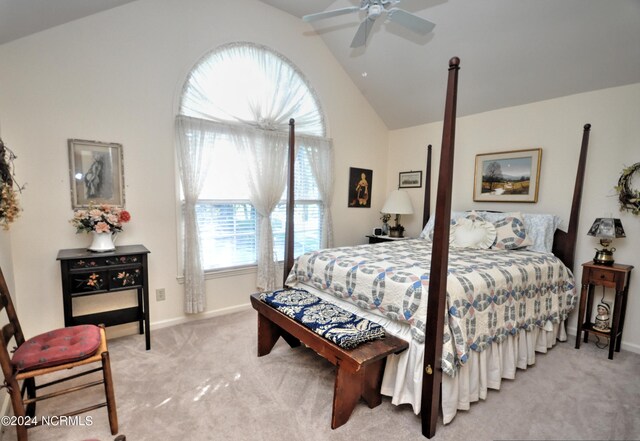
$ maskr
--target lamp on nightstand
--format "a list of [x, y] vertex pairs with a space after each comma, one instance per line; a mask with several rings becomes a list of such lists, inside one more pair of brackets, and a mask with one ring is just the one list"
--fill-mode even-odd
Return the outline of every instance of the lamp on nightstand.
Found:
[[614, 248], [608, 249], [614, 238], [622, 238], [626, 236], [620, 219], [610, 218], [597, 218], [594, 222], [587, 234], [595, 237], [600, 238], [600, 244], [604, 247], [600, 250], [596, 249], [596, 253], [593, 261], [597, 264], [611, 266], [614, 262], [613, 253], [616, 249]]
[[403, 237], [404, 227], [398, 223], [401, 214], [413, 214], [413, 207], [408, 193], [403, 190], [394, 190], [389, 195], [381, 211], [382, 213], [395, 214], [395, 225], [390, 228], [390, 237]]

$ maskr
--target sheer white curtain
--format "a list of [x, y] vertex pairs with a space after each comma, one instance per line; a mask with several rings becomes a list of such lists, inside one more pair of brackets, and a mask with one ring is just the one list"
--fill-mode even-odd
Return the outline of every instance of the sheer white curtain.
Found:
[[247, 163], [247, 176], [250, 193], [249, 197], [258, 214], [258, 223], [257, 288], [263, 290], [271, 290], [276, 288], [277, 261], [274, 251], [273, 230], [270, 216], [281, 199], [286, 185], [287, 170], [288, 134], [259, 130], [248, 130], [234, 137]]
[[[225, 45], [209, 53], [199, 61], [191, 72], [183, 89], [180, 113], [192, 120], [209, 121], [202, 127], [216, 127], [228, 134], [241, 149], [247, 160], [247, 175], [250, 185], [250, 199], [259, 214], [258, 289], [271, 289], [275, 287], [276, 269], [271, 224], [269, 216], [281, 198], [286, 184], [286, 157], [289, 119], [294, 118], [296, 122], [296, 134], [309, 138], [317, 137], [327, 144], [323, 115], [313, 90], [293, 64], [283, 56], [263, 46], [242, 42]], [[187, 264], [197, 266], [196, 260], [201, 259], [197, 245], [190, 245], [188, 252], [190, 256], [185, 258], [185, 274], [187, 270]], [[187, 292], [185, 297], [205, 296], [198, 291]], [[332, 233], [323, 231], [323, 235], [330, 239]], [[326, 175], [326, 168], [321, 167], [319, 173]], [[332, 191], [328, 190], [326, 200], [330, 200]]]
[[303, 136], [299, 141], [303, 148], [307, 148], [309, 153], [308, 157], [323, 205], [323, 217], [321, 243], [321, 248], [328, 248], [333, 246], [333, 229], [331, 207], [334, 187], [333, 146], [330, 140], [314, 137]]
[[185, 313], [199, 313], [205, 310], [206, 304], [204, 272], [202, 267], [199, 236], [196, 215], [196, 204], [208, 171], [209, 165], [213, 157], [213, 148], [216, 136], [216, 132], [206, 125], [206, 121], [182, 117], [176, 118], [176, 130], [177, 158], [180, 178], [184, 195], [184, 275], [185, 297]]
[[288, 59], [266, 47], [250, 43], [232, 43], [222, 47], [203, 57], [192, 71], [185, 85], [181, 107], [181, 114], [212, 121], [236, 124], [242, 127], [253, 127], [268, 131], [287, 133], [289, 118], [296, 118], [296, 133], [320, 136], [324, 136], [324, 125], [323, 116], [314, 92], [301, 74]]

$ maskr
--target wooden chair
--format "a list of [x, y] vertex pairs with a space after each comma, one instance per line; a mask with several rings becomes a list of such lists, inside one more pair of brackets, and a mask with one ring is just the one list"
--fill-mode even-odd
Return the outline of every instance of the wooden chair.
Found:
[[[4, 387], [10, 395], [16, 423], [18, 441], [28, 441], [27, 430], [42, 423], [41, 418], [35, 419], [36, 402], [96, 386], [104, 385], [106, 401], [101, 403], [66, 413], [64, 417], [70, 417], [102, 407], [107, 406], [111, 435], [116, 435], [118, 431], [117, 414], [112, 377], [104, 327], [98, 327], [94, 325], [82, 325], [58, 329], [35, 337], [25, 341], [2, 270], [0, 268], [0, 310], [5, 309], [10, 323], [3, 326], [0, 335], [0, 364], [5, 378]], [[68, 387], [67, 389], [57, 390], [39, 396], [35, 393], [42, 388], [55, 385], [102, 370], [102, 379]], [[36, 377], [91, 364], [98, 365], [78, 373], [72, 372], [67, 377], [57, 378], [42, 385], [36, 385]], [[10, 356], [8, 347], [13, 337], [16, 348]], [[34, 421], [37, 424], [22, 424]]]

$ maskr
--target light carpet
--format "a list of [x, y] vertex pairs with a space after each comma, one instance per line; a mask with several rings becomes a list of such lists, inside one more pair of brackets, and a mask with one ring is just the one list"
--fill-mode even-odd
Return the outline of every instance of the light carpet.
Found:
[[[422, 440], [420, 420], [408, 405], [394, 406], [386, 396], [380, 406], [370, 410], [362, 401], [356, 408], [348, 423], [333, 431], [330, 427], [334, 374], [334, 367], [306, 347], [292, 349], [281, 339], [270, 354], [259, 359], [256, 355], [256, 312], [250, 310], [152, 331], [152, 351], [145, 351], [143, 336], [136, 335], [109, 340], [120, 429], [128, 441], [211, 440], [298, 440], [313, 441], [336, 440]], [[536, 365], [518, 373], [515, 381], [504, 381], [501, 391], [491, 391], [486, 400], [472, 405], [471, 410], [459, 412], [451, 424], [444, 427], [440, 421], [434, 440], [640, 440], [640, 355], [624, 351], [615, 354], [614, 360], [607, 360], [607, 350], [597, 349], [593, 343], [583, 344], [580, 350], [574, 349], [572, 340], [560, 343], [547, 354], [537, 354]], [[104, 408], [91, 412], [92, 425], [65, 427], [39, 427], [29, 431], [30, 441], [80, 441], [91, 437], [104, 441], [112, 440]], [[70, 408], [71, 395], [39, 404], [38, 414], [52, 414]], [[100, 400], [101, 388], [81, 392], [81, 402]], [[15, 428], [5, 430], [3, 440], [15, 440]]]

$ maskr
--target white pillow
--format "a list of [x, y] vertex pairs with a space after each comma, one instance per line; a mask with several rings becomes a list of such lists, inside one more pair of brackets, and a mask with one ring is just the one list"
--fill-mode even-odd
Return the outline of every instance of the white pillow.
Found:
[[533, 244], [528, 249], [543, 252], [552, 253], [553, 242], [556, 229], [560, 226], [561, 220], [559, 216], [548, 214], [523, 213], [524, 222], [527, 230], [527, 234], [532, 238]]
[[459, 218], [456, 222], [450, 229], [450, 245], [454, 247], [459, 247], [479, 249], [487, 249], [492, 246], [496, 239], [496, 228], [492, 223], [481, 220], [474, 220], [467, 218]]

